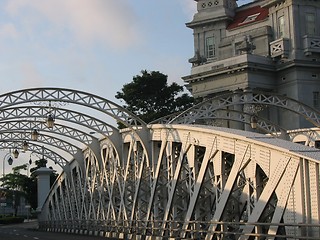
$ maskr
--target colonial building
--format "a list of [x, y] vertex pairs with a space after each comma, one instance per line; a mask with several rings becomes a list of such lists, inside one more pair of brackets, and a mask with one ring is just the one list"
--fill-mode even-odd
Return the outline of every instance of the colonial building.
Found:
[[[239, 7], [236, 0], [195, 0], [197, 4], [197, 10], [192, 21], [186, 25], [193, 30], [195, 55], [189, 61], [192, 65], [191, 74], [183, 78], [194, 97], [201, 97], [208, 98], [225, 92], [248, 88], [285, 95], [320, 110], [320, 25], [320, 0], [258, 0]], [[288, 129], [306, 127], [307, 123], [300, 117], [296, 116], [292, 121], [288, 121], [287, 113], [283, 111], [271, 112], [273, 120], [283, 124], [286, 120]], [[270, 111], [264, 114], [270, 116]]]

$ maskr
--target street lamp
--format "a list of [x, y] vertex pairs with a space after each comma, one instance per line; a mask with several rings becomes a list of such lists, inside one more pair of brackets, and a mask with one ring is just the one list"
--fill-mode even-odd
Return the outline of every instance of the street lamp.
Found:
[[28, 146], [29, 146], [27, 141], [25, 140], [23, 143], [22, 147], [24, 152], [26, 152], [28, 150]]
[[37, 129], [34, 128], [31, 132], [31, 139], [35, 141], [37, 141], [39, 136], [39, 134], [37, 130]]
[[54, 123], [55, 121], [54, 117], [52, 113], [51, 101], [49, 101], [49, 116], [48, 114], [47, 119], [46, 123], [47, 121], [47, 126], [48, 128], [52, 128], [54, 127]]
[[53, 128], [54, 126], [55, 119], [54, 118], [52, 114], [50, 113], [47, 118], [47, 124], [48, 128]]
[[10, 156], [7, 161], [8, 161], [8, 164], [11, 165], [13, 164], [13, 158]]
[[13, 154], [14, 158], [18, 158], [19, 154], [19, 152], [16, 147], [13, 152]]
[[250, 121], [251, 127], [252, 129], [256, 129], [257, 127], [258, 121], [258, 117], [256, 115], [252, 115]]
[[31, 156], [33, 152], [30, 153], [30, 158], [28, 164], [29, 162], [28, 167], [27, 171], [28, 169], [27, 173], [29, 178], [30, 173], [30, 169], [32, 162]]
[[7, 160], [9, 165], [12, 165], [13, 161], [13, 159], [11, 155], [11, 151], [5, 155], [3, 159], [3, 178], [5, 175], [5, 160]]

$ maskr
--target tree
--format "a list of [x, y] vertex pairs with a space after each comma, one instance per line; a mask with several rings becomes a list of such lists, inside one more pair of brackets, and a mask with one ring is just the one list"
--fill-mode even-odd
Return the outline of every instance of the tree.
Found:
[[176, 83], [168, 85], [167, 80], [167, 76], [157, 71], [148, 72], [147, 70], [143, 70], [140, 75], [134, 76], [132, 82], [124, 85], [120, 92], [117, 92], [115, 97], [118, 99], [123, 99], [126, 104], [124, 107], [139, 117], [147, 123], [173, 113], [185, 110], [193, 105], [194, 98], [183, 92], [184, 88]]
[[[27, 170], [28, 166], [26, 163], [22, 165], [18, 166], [12, 168], [13, 172], [5, 175], [0, 180], [2, 182], [1, 186], [5, 188], [8, 192], [7, 196], [14, 204], [15, 214], [16, 216], [18, 208], [20, 201], [20, 197], [23, 196], [31, 206], [32, 210], [37, 208], [37, 177], [33, 174], [29, 177], [26, 175], [20, 173], [20, 170]], [[35, 167], [30, 169], [32, 173], [36, 170], [42, 167], [46, 167], [47, 160], [41, 158], [35, 161]], [[55, 171], [50, 175], [50, 186], [52, 186], [58, 175]]]
[[8, 192], [7, 197], [12, 200], [11, 201], [15, 210], [14, 214], [16, 217], [17, 213], [18, 207], [20, 203], [20, 199], [23, 195], [30, 204], [32, 198], [32, 194], [31, 194], [34, 187], [34, 182], [26, 175], [20, 173], [20, 170], [26, 170], [28, 165], [24, 164], [13, 168], [13, 173], [11, 173], [7, 174], [0, 179], [2, 183], [2, 187], [6, 188]]
[[[36, 183], [35, 185], [35, 189], [34, 189], [37, 194], [37, 180], [37, 179], [34, 173], [37, 169], [44, 167], [47, 167], [47, 163], [48, 161], [42, 156], [43, 157], [35, 161], [35, 164], [36, 166], [30, 169], [31, 175], [30, 179], [34, 182]], [[59, 175], [55, 172], [57, 171], [53, 171], [50, 175], [50, 188], [53, 185], [58, 176]], [[33, 199], [30, 200], [32, 200], [31, 204], [33, 207], [32, 203], [37, 204], [37, 198]], [[49, 168], [53, 170], [54, 169], [50, 166]]]

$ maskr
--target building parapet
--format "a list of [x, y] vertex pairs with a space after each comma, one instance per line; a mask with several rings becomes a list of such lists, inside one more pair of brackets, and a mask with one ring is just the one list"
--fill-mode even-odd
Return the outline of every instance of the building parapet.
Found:
[[248, 63], [252, 63], [271, 66], [273, 64], [272, 63], [271, 59], [266, 57], [257, 55], [249, 54], [243, 54], [241, 55], [235, 56], [231, 58], [226, 59], [203, 64], [204, 65], [195, 66], [192, 68], [191, 73], [192, 75], [216, 71], [221, 71], [242, 66], [248, 66]]
[[284, 38], [280, 38], [270, 43], [270, 47], [271, 57], [274, 58], [278, 57], [280, 56], [282, 58], [288, 58], [289, 54], [289, 39]]
[[312, 55], [312, 53], [320, 53], [320, 36], [311, 36], [305, 35], [303, 38], [303, 42], [304, 52], [306, 56]]

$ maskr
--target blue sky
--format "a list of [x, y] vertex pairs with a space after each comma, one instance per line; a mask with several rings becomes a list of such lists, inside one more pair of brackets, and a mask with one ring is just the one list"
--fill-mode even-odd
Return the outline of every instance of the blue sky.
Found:
[[[185, 23], [191, 21], [193, 15], [196, 10], [196, 2], [192, 0], [119, 0], [115, 1], [105, 0], [2, 0], [0, 4], [1, 11], [0, 22], [0, 60], [1, 94], [13, 90], [34, 87], [55, 87], [70, 88], [87, 91], [115, 101], [114, 95], [121, 89], [124, 84], [130, 82], [133, 76], [139, 74], [142, 69], [161, 71], [169, 76], [169, 82], [174, 81], [183, 86], [182, 76], [187, 75], [190, 71], [190, 65], [187, 60], [193, 56], [193, 47], [192, 30], [185, 27]], [[239, 5], [249, 1], [238, 1]]]
[[[196, 9], [196, 2], [192, 0], [0, 0], [0, 73], [1, 83], [0, 94], [20, 89], [35, 87], [58, 87], [75, 89], [92, 93], [122, 104], [114, 97], [124, 84], [132, 81], [132, 77], [139, 74], [141, 70], [156, 70], [168, 75], [169, 81], [184, 85], [181, 77], [189, 74], [191, 67], [187, 60], [193, 56], [193, 39], [192, 30], [186, 27], [185, 23], [191, 21]], [[239, 0], [239, 5], [249, 2], [249, 0]], [[21, 164], [21, 160], [13, 165]], [[6, 168], [10, 167], [6, 163]]]

